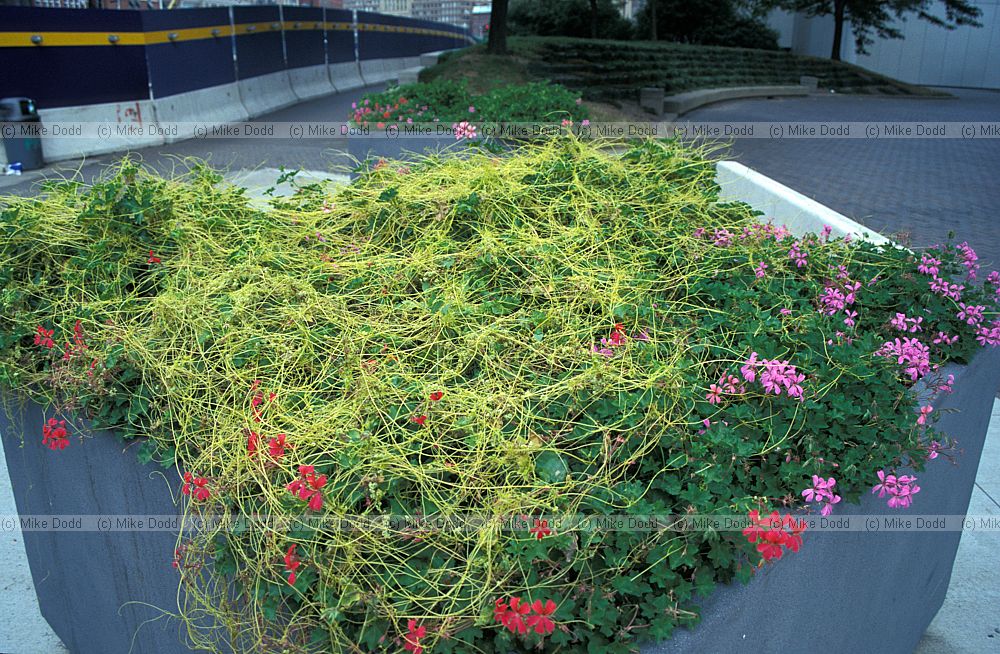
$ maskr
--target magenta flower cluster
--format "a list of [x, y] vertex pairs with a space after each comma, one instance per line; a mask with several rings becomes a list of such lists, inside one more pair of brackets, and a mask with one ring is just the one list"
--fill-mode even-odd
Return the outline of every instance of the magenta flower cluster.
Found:
[[977, 276], [977, 272], [980, 266], [977, 262], [978, 258], [977, 254], [967, 242], [964, 242], [955, 247], [961, 254], [963, 259], [962, 264], [967, 269], [967, 278], [970, 280], [976, 280]]
[[963, 285], [950, 283], [940, 277], [934, 276], [929, 283], [930, 290], [939, 295], [958, 301], [961, 299], [961, 294], [964, 289]]
[[758, 360], [758, 352], [753, 352], [749, 358], [745, 360], [740, 370], [745, 382], [754, 383], [759, 378], [765, 392], [779, 395], [784, 391], [791, 397], [803, 400], [803, 390], [801, 384], [805, 379], [805, 375], [797, 371], [796, 367], [786, 360]]
[[952, 345], [958, 342], [960, 336], [956, 335], [952, 336], [942, 331], [938, 331], [932, 342], [935, 344]]
[[939, 271], [939, 266], [941, 265], [941, 261], [926, 254], [922, 254], [921, 261], [918, 267], [918, 272], [936, 277]]
[[959, 311], [955, 316], [960, 320], [965, 321], [967, 325], [974, 326], [980, 324], [983, 319], [983, 313], [986, 307], [982, 305], [977, 305], [973, 306], [967, 305], [963, 302], [959, 302]]
[[879, 483], [873, 487], [872, 493], [878, 493], [880, 498], [890, 496], [887, 503], [890, 508], [907, 508], [912, 504], [913, 496], [920, 492], [920, 487], [915, 485], [917, 478], [913, 476], [905, 475], [896, 476], [891, 474], [886, 474], [883, 469], [878, 472]]
[[751, 225], [744, 227], [740, 236], [741, 241], [753, 238], [759, 241], [768, 238], [772, 238], [777, 242], [791, 235], [788, 229], [783, 225], [777, 227], [770, 223], [755, 223]]
[[453, 124], [452, 127], [456, 141], [464, 138], [469, 139], [475, 139], [477, 135], [476, 130], [476, 126], [466, 121], [462, 121]]
[[741, 394], [746, 392], [745, 386], [739, 378], [733, 375], [727, 374], [722, 376], [716, 384], [711, 384], [708, 392], [706, 398], [712, 405], [721, 403], [723, 394]]
[[857, 294], [861, 287], [861, 282], [851, 282], [845, 266], [840, 265], [836, 277], [841, 286], [829, 284], [825, 287], [819, 299], [821, 313], [832, 316], [841, 311], [845, 313], [844, 323], [847, 327], [854, 328], [859, 313], [851, 308], [857, 299]]
[[801, 250], [801, 241], [795, 241], [792, 245], [788, 253], [789, 259], [795, 263], [797, 268], [801, 268], [807, 265], [808, 252]]
[[919, 415], [916, 421], [918, 425], [925, 425], [929, 414], [933, 411], [933, 407], [930, 405], [926, 405], [921, 407], [919, 411]]
[[993, 346], [1000, 345], [1000, 318], [991, 322], [989, 327], [981, 326], [977, 331], [976, 339], [982, 347], [988, 345]]
[[833, 505], [841, 501], [841, 497], [832, 491], [836, 485], [836, 480], [832, 477], [825, 480], [817, 475], [812, 475], [812, 487], [804, 489], [801, 494], [806, 501], [812, 503], [823, 503], [820, 512], [822, 516], [828, 516], [832, 511]]
[[713, 236], [714, 242], [715, 245], [721, 247], [729, 247], [732, 243], [732, 235], [728, 230], [723, 228], [724, 229], [716, 229]]
[[923, 317], [911, 318], [902, 313], [896, 313], [894, 318], [890, 321], [890, 325], [900, 331], [914, 333], [921, 332], [922, 330], [921, 324], [923, 323]]
[[909, 375], [911, 380], [915, 381], [930, 371], [930, 352], [928, 347], [915, 338], [907, 338], [901, 339], [897, 338], [887, 342], [875, 353], [880, 356], [895, 357], [898, 364], [904, 366], [904, 371]]

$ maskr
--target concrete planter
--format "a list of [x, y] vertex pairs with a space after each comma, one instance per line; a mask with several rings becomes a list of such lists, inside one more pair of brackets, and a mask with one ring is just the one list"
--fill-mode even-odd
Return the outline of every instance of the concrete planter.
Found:
[[[702, 624], [694, 630], [681, 630], [669, 641], [644, 646], [646, 654], [677, 652], [798, 652], [808, 643], [820, 644], [829, 652], [868, 651], [876, 641], [881, 652], [911, 652], [944, 600], [961, 533], [806, 532], [803, 549], [762, 570], [749, 584], [720, 587], [702, 603]], [[177, 534], [161, 531], [92, 532], [25, 530], [24, 542], [42, 614], [71, 652], [84, 654], [142, 652], [165, 654], [187, 652], [182, 623], [165, 615], [178, 604], [178, 575], [171, 565]], [[55, 455], [41, 445], [41, 429], [48, 414], [32, 403], [19, 404], [8, 397], [8, 412], [0, 411], [0, 432], [19, 514], [24, 515], [143, 515], [176, 513], [177, 471], [139, 465], [133, 452], [112, 434], [97, 432], [82, 446], [77, 442]], [[933, 402], [942, 415], [938, 427], [958, 439], [963, 452], [954, 466], [942, 460], [931, 462], [920, 476], [921, 492], [909, 513], [963, 515], [967, 510], [996, 391], [1000, 385], [1000, 350], [982, 350], [967, 367], [951, 366], [955, 376], [954, 393]], [[802, 196], [744, 167], [722, 164], [719, 173], [723, 199], [743, 199], [789, 223], [783, 213], [795, 216], [794, 231], [817, 231], [829, 223], [839, 235], [865, 229], [831, 210], [802, 202]], [[839, 505], [834, 515], [904, 515], [909, 512], [888, 510], [885, 501], [869, 495], [857, 506]]]
[[[101, 654], [119, 652], [179, 654], [191, 651], [182, 643], [181, 622], [165, 616], [165, 612], [177, 612], [179, 576], [171, 565], [178, 535], [165, 531], [24, 531], [23, 538], [41, 613], [68, 649], [75, 654]], [[55, 454], [41, 444], [42, 425], [53, 413], [5, 394], [5, 410], [0, 410], [0, 433], [19, 515], [171, 515], [179, 513], [171, 495], [177, 493], [177, 472], [139, 464], [134, 451], [112, 433], [96, 432], [82, 445], [76, 440], [65, 450]]]
[[[670, 640], [643, 648], [644, 654], [742, 652], [800, 652], [808, 645], [832, 653], [879, 651], [886, 653], [911, 654], [940, 608], [949, 585], [961, 532], [899, 531], [883, 533], [818, 531], [804, 534], [803, 548], [759, 572], [746, 586], [738, 584], [718, 588], [701, 606], [702, 623], [694, 630], [678, 630]], [[932, 405], [943, 413], [936, 427], [958, 439], [961, 453], [955, 466], [942, 459], [929, 462], [919, 477], [920, 492], [910, 510], [889, 510], [884, 499], [868, 494], [859, 505], [838, 505], [831, 517], [851, 516], [852, 523], [889, 516], [924, 515], [963, 515], [967, 512], [996, 393], [1000, 384], [1000, 350], [983, 350], [966, 366], [950, 366], [944, 373], [955, 373], [954, 393], [937, 399]]]

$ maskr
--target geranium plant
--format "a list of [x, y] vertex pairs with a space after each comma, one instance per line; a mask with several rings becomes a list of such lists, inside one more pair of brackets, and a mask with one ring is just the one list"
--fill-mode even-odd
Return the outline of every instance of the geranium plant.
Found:
[[[536, 143], [499, 157], [481, 153], [378, 165], [335, 194], [313, 186], [262, 211], [206, 168], [166, 181], [129, 162], [95, 186], [54, 183], [38, 198], [6, 198], [0, 216], [0, 381], [64, 414], [79, 413], [128, 437], [149, 437], [143, 456], [178, 464], [184, 511], [284, 518], [260, 528], [209, 522], [185, 539], [180, 573], [194, 644], [209, 650], [399, 652], [624, 652], [697, 621], [697, 605], [714, 587], [809, 550], [804, 512], [831, 514], [873, 492], [899, 511], [921, 502], [915, 476], [929, 459], [956, 456], [953, 437], [935, 430], [934, 395], [952, 390], [940, 367], [1000, 342], [996, 303], [1000, 274], [984, 274], [968, 244], [944, 244], [922, 252], [817, 234], [795, 236], [740, 204], [720, 203], [711, 159], [674, 142], [640, 142], [622, 155], [568, 138]], [[746, 515], [743, 530], [691, 530], [678, 527], [676, 516]], [[47, 456], [72, 456], [81, 433], [58, 422], [46, 426]], [[658, 528], [595, 527], [566, 517], [669, 516]], [[209, 615], [225, 628], [199, 629]]]

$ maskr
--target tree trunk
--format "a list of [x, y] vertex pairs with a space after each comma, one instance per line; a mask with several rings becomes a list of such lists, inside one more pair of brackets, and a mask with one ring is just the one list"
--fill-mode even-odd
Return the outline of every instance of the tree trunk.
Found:
[[590, 0], [590, 35], [592, 39], [596, 39], [598, 35], [598, 11], [597, 0]]
[[657, 13], [656, 8], [657, 4], [657, 0], [649, 0], [650, 5], [651, 29], [651, 40], [656, 41], [657, 39]]
[[831, 55], [831, 59], [837, 61], [841, 60], [841, 54], [843, 32], [845, 17], [846, 0], [835, 0], [834, 5], [834, 11], [835, 29]]
[[507, 48], [506, 44], [507, 36], [507, 12], [508, 0], [492, 0], [489, 35], [487, 51], [491, 54], [500, 55], [507, 54]]

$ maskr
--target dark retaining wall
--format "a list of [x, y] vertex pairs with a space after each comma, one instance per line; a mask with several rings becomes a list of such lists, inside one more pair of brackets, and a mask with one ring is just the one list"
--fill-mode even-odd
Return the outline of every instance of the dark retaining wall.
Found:
[[[863, 533], [806, 532], [801, 552], [790, 553], [758, 574], [749, 585], [718, 588], [702, 605], [702, 623], [695, 631], [680, 630], [671, 640], [643, 648], [646, 654], [748, 652], [800, 652], [820, 646], [827, 654], [866, 652], [911, 653], [944, 600], [961, 533]], [[86, 654], [153, 653], [186, 653], [177, 619], [165, 618], [156, 607], [172, 611], [177, 603], [177, 575], [171, 566], [176, 535], [164, 532], [88, 533], [25, 531], [24, 540], [43, 615], [73, 653]], [[111, 434], [97, 432], [82, 445], [77, 439], [63, 452], [52, 452], [41, 445], [41, 427], [46, 417], [38, 406], [27, 404], [14, 423], [0, 411], [0, 430], [20, 514], [171, 514], [177, 510], [170, 495], [177, 492], [177, 471], [139, 465], [134, 452]], [[1000, 349], [982, 351], [966, 369], [955, 367], [955, 392], [934, 402], [941, 430], [958, 439], [963, 452], [953, 466], [942, 456], [919, 475], [920, 492], [908, 511], [889, 510], [883, 500], [869, 494], [859, 506], [839, 505], [833, 516], [850, 515], [964, 514], [967, 510], [996, 391], [1000, 385]]]

